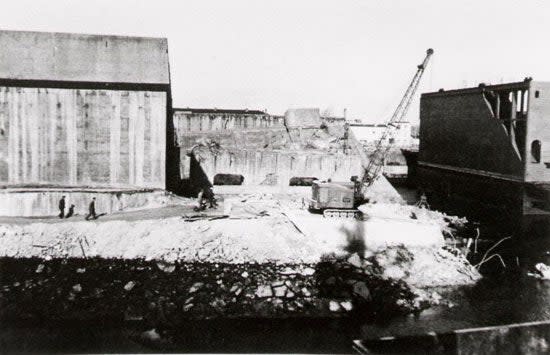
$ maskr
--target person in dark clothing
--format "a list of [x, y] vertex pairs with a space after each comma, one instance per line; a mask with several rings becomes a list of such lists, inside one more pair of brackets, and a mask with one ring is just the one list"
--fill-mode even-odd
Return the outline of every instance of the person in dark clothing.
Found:
[[60, 213], [59, 214], [59, 218], [64, 218], [65, 212], [65, 196], [62, 196], [60, 200], [59, 201], [59, 209]]
[[68, 212], [65, 218], [69, 218], [74, 215], [74, 209], [75, 205], [73, 204], [71, 204], [69, 208]]
[[213, 190], [211, 186], [210, 186], [205, 189], [205, 191], [206, 197], [208, 201], [209, 205], [209, 208], [213, 208], [217, 207], [217, 202], [216, 204], [215, 196]]
[[97, 219], [97, 216], [95, 210], [95, 197], [93, 197], [92, 200], [89, 205], [89, 212], [85, 219], [88, 220], [91, 218], [89, 217], [93, 217], [93, 219]]

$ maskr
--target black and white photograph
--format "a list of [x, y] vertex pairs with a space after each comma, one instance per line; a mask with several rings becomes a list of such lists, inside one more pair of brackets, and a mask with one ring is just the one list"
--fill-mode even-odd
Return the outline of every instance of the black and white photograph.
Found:
[[0, 9], [0, 354], [29, 354], [550, 354], [550, 0], [513, 0], [316, 0], [3, 0]]

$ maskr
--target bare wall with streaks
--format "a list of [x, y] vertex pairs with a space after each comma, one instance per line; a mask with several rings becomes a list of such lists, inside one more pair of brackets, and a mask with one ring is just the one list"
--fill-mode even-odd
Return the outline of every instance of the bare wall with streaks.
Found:
[[165, 188], [167, 93], [147, 91], [90, 90], [38, 88], [0, 87], [0, 185], [37, 185], [113, 187], [122, 186], [153, 188]]

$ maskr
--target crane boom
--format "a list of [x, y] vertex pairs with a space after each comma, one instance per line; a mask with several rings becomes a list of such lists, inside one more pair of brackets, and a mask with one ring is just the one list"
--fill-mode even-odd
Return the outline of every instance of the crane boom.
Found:
[[395, 124], [401, 121], [407, 112], [418, 87], [423, 74], [434, 51], [431, 48], [426, 51], [426, 56], [421, 64], [417, 66], [417, 70], [414, 76], [400, 102], [390, 119], [387, 121], [386, 128], [377, 142], [373, 153], [370, 157], [369, 161], [366, 167], [361, 181], [363, 185], [369, 186], [375, 181], [383, 167], [385, 158], [392, 145], [385, 143], [386, 139], [392, 135], [394, 131]]

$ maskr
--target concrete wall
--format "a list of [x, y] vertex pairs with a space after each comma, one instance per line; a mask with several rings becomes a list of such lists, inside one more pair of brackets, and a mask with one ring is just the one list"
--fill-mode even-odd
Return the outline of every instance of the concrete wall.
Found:
[[267, 114], [242, 114], [220, 113], [193, 113], [189, 111], [181, 110], [175, 110], [173, 116], [174, 122], [174, 126], [179, 137], [188, 133], [211, 132], [219, 132], [250, 129], [284, 128], [284, 117], [280, 116], [274, 116]]
[[163, 92], [98, 90], [50, 89], [0, 87], [0, 184], [8, 185], [21, 184], [49, 184], [69, 186], [133, 186], [157, 188], [165, 188], [166, 122], [167, 94]]
[[244, 175], [244, 185], [272, 184], [276, 179], [276, 185], [288, 187], [291, 177], [315, 177], [323, 181], [330, 178], [334, 181], [349, 181], [351, 176], [361, 174], [361, 164], [358, 156], [340, 153], [334, 154], [325, 154], [318, 152], [296, 151], [241, 150], [239, 151], [224, 151], [217, 155], [207, 155], [202, 157], [199, 163], [211, 182], [217, 173]]
[[424, 162], [499, 174], [518, 179], [523, 179], [523, 162], [520, 156], [511, 143], [510, 138], [502, 122], [493, 117], [489, 106], [480, 90], [470, 90], [462, 93], [447, 93], [423, 95], [421, 99], [420, 116], [420, 135], [419, 164]]
[[71, 204], [75, 204], [75, 213], [78, 217], [73, 217], [73, 219], [82, 217], [87, 215], [89, 203], [91, 202], [92, 197], [96, 197], [96, 212], [98, 215], [104, 213], [109, 214], [122, 211], [134, 210], [152, 208], [170, 204], [171, 202], [171, 196], [164, 191], [159, 190], [149, 191], [126, 191], [122, 190], [104, 191], [100, 189], [75, 191], [68, 189], [47, 189], [43, 190], [39, 189], [20, 191], [12, 189], [0, 190], [0, 216], [55, 216], [59, 214], [58, 203], [62, 196], [66, 196], [66, 204], [65, 213], [67, 213]]
[[154, 84], [170, 84], [167, 39], [155, 38], [131, 37], [100, 35], [15, 31], [0, 31], [0, 78], [5, 79], [34, 80], [47, 80], [81, 82], [133, 83]]
[[[526, 143], [527, 157], [525, 164], [526, 169], [525, 174], [525, 180], [532, 182], [550, 182], [550, 83], [538, 82], [531, 82], [531, 86], [529, 92], [528, 119]], [[535, 162], [532, 156], [531, 143], [536, 140], [541, 141], [541, 147], [540, 162]]]

